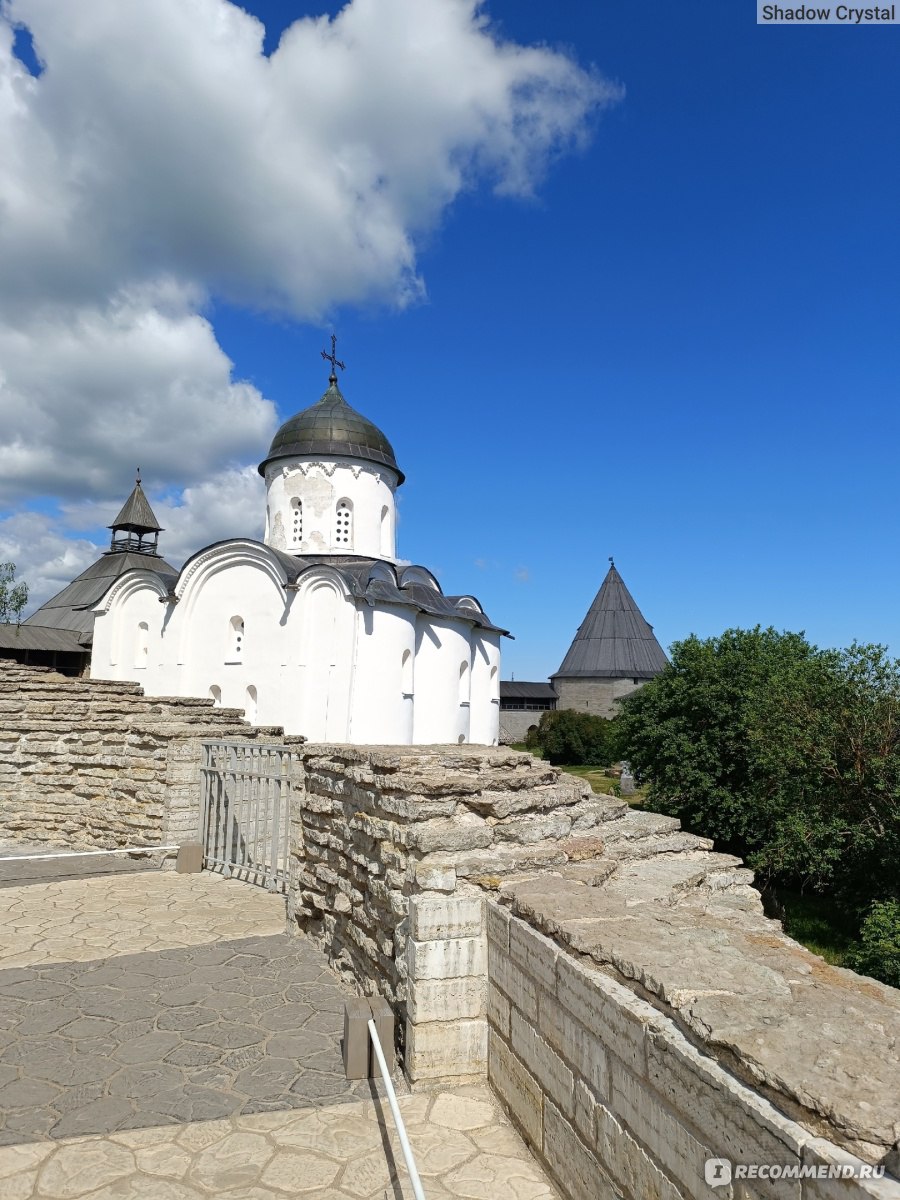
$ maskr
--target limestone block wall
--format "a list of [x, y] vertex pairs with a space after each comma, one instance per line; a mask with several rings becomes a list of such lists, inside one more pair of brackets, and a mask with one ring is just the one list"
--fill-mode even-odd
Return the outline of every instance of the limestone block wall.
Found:
[[483, 1077], [487, 1063], [486, 958], [482, 887], [497, 887], [501, 872], [569, 861], [571, 856], [592, 854], [598, 825], [621, 818], [627, 806], [608, 797], [593, 797], [588, 786], [527, 755], [485, 747], [366, 747], [305, 745], [297, 754], [302, 766], [293, 797], [293, 839], [297, 885], [288, 907], [300, 928], [321, 943], [333, 964], [368, 994], [379, 992], [390, 1000], [397, 1014], [405, 1071], [413, 1081], [453, 1077], [458, 1081]]
[[271, 739], [282, 731], [249, 727], [238, 710], [215, 709], [210, 701], [145, 696], [138, 684], [63, 677], [46, 668], [24, 666], [0, 659], [0, 836], [9, 841], [63, 845], [79, 848], [112, 848], [130, 845], [178, 844], [197, 839], [200, 801], [199, 772], [201, 741], [206, 738]]
[[[872, 1165], [891, 1157], [898, 1115], [896, 1068], [888, 1063], [884, 1052], [897, 1033], [899, 1006], [889, 990], [853, 977], [841, 980], [845, 1017], [835, 1046], [836, 1029], [821, 1010], [807, 1009], [808, 1036], [786, 1045], [779, 1036], [776, 1000], [769, 1026], [759, 1023], [754, 1039], [735, 1039], [726, 1055], [684, 1029], [674, 1009], [640, 996], [581, 955], [565, 949], [494, 900], [487, 899], [489, 1078], [525, 1137], [570, 1200], [679, 1200], [722, 1197], [804, 1200], [899, 1200], [900, 1183]], [[756, 1075], [756, 1087], [747, 1083], [760, 1031], [781, 1057], [783, 1077], [780, 1092]], [[843, 1065], [823, 1092], [821, 1061], [830, 1057]], [[808, 1089], [801, 1105], [790, 1093], [789, 1066]], [[720, 1158], [721, 1183], [706, 1183], [707, 1161]], [[881, 1005], [875, 1024], [868, 1027], [860, 999]], [[591, 923], [569, 894], [567, 907], [572, 923]], [[760, 1168], [779, 1177], [738, 1177], [738, 1166]], [[532, 920], [542, 905], [534, 878], [530, 892]], [[753, 1007], [735, 1013], [735, 1024], [753, 1025]], [[676, 999], [687, 1009], [699, 998], [688, 995]], [[776, 999], [777, 985], [773, 977], [765, 1001]], [[642, 919], [637, 911], [635, 935], [640, 936]]]
[[550, 679], [559, 697], [557, 709], [571, 709], [607, 718], [615, 717], [620, 710], [617, 701], [639, 689], [645, 681], [636, 682], [632, 679], [570, 678], [556, 676]]
[[506, 745], [524, 742], [530, 728], [538, 726], [542, 714], [541, 710], [530, 710], [500, 709], [500, 728], [499, 739], [501, 745]]

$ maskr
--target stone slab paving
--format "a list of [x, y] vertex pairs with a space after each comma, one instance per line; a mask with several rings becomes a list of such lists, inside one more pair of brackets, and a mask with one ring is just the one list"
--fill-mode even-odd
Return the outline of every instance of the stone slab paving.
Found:
[[208, 872], [190, 875], [160, 871], [48, 882], [38, 887], [5, 888], [0, 899], [0, 967], [31, 967], [46, 963], [89, 961], [118, 955], [196, 946], [207, 943], [283, 933], [285, 929], [284, 897]]
[[[376, 1098], [345, 1105], [256, 1114], [221, 1120], [119, 1132], [107, 1137], [84, 1137], [0, 1147], [0, 1194], [7, 1200], [202, 1200], [217, 1196], [231, 1200], [283, 1200], [287, 1196], [324, 1200], [409, 1200], [413, 1195], [386, 1103]], [[427, 1200], [558, 1200], [559, 1195], [549, 1184], [485, 1087], [399, 1098]]]
[[82, 962], [50, 963], [0, 970], [0, 1144], [44, 1136], [59, 1137], [132, 1128], [349, 1099], [364, 1085], [344, 1079], [340, 1048], [344, 1003], [353, 994], [340, 983], [310, 941], [282, 934]]
[[[216, 1196], [256, 1200], [296, 1195], [326, 1200], [408, 1200], [412, 1195], [387, 1105], [369, 1082], [346, 1083], [340, 1065], [343, 1002], [349, 994], [310, 942], [284, 933], [284, 898], [210, 874], [182, 876], [157, 872], [74, 880], [4, 890], [0, 901], [0, 1196], [6, 1200], [191, 1200]], [[429, 1199], [550, 1200], [557, 1196], [486, 1087], [399, 1097]]]

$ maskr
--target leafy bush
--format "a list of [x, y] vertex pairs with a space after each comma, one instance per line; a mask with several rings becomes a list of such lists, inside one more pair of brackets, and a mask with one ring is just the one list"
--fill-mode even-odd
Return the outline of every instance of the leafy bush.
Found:
[[618, 744], [615, 721], [569, 709], [542, 712], [539, 725], [528, 733], [526, 743], [530, 749], [540, 749], [544, 758], [555, 765], [591, 765], [608, 766], [617, 758]]
[[704, 640], [693, 637], [673, 646], [670, 667], [623, 702], [619, 723], [622, 752], [650, 785], [649, 806], [680, 817], [688, 827], [745, 856], [764, 879], [838, 896], [848, 910], [860, 912], [874, 900], [897, 898], [896, 863], [900, 854], [900, 663], [889, 659], [883, 647], [855, 645], [844, 651], [820, 651], [801, 635], [758, 628], [732, 631]]
[[895, 987], [900, 987], [900, 902], [892, 900], [874, 902], [863, 920], [858, 941], [849, 951], [845, 960], [848, 966], [859, 972], [880, 980]]

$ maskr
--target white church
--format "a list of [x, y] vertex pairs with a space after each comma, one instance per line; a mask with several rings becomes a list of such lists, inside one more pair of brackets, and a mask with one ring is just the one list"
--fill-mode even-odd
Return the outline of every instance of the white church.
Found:
[[89, 655], [91, 678], [139, 682], [147, 694], [212, 698], [217, 704], [242, 709], [253, 724], [276, 725], [314, 741], [366, 744], [498, 743], [499, 727], [500, 630], [472, 595], [446, 596], [426, 567], [398, 564], [396, 553], [396, 489], [405, 481], [387, 437], [347, 403], [338, 386], [333, 344], [329, 387], [319, 401], [290, 418], [280, 427], [259, 470], [266, 484], [265, 540], [235, 538], [200, 549], [177, 572], [158, 555], [159, 526], [139, 481], [112, 527], [111, 549], [21, 626], [74, 638]]

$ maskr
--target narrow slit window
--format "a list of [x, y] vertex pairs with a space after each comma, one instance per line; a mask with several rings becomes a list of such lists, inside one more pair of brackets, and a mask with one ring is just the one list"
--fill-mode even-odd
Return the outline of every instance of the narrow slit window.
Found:
[[243, 658], [245, 629], [243, 617], [233, 616], [229, 625], [229, 654], [228, 661], [235, 662], [241, 662]]
[[406, 649], [403, 653], [401, 661], [401, 682], [402, 694], [410, 697], [413, 693], [413, 658], [410, 650]]
[[339, 500], [336, 510], [335, 545], [348, 547], [352, 547], [353, 527], [352, 529], [353, 519], [352, 506], [349, 500]]
[[303, 539], [303, 521], [302, 500], [298, 497], [293, 497], [291, 501], [292, 532], [293, 542], [295, 545], [301, 543]]
[[141, 621], [138, 626], [135, 650], [135, 660], [134, 664], [136, 668], [146, 668], [149, 655], [149, 627], [147, 622]]
[[460, 665], [459, 672], [459, 701], [460, 705], [467, 705], [470, 699], [469, 684], [469, 665], [467, 661], [463, 661]]

